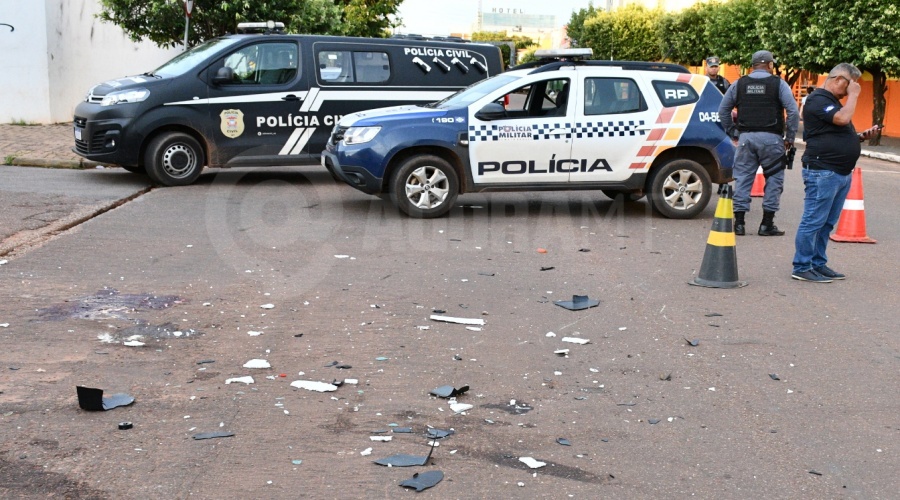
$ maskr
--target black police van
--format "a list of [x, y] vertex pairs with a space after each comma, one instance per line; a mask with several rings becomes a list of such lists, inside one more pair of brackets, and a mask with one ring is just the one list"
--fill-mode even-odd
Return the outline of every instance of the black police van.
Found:
[[[216, 167], [305, 165], [318, 163], [331, 131], [342, 115], [373, 108], [403, 104], [435, 102], [471, 84], [502, 72], [501, 54], [497, 46], [440, 38], [409, 37], [380, 39], [282, 34], [283, 24], [270, 22], [240, 24], [238, 34], [217, 37], [179, 55], [152, 72], [105, 82], [93, 87], [75, 110], [74, 121], [75, 152], [92, 161], [120, 166], [132, 172], [145, 172], [157, 185], [189, 185], [198, 178], [204, 166]], [[261, 28], [265, 33], [246, 33]]]

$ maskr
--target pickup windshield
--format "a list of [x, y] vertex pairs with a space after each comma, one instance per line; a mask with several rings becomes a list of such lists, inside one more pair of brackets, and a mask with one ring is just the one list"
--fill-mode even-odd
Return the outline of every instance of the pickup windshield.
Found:
[[427, 106], [440, 109], [459, 108], [466, 107], [488, 94], [509, 83], [520, 79], [516, 76], [506, 75], [498, 75], [465, 88], [439, 102]]
[[182, 75], [195, 68], [212, 54], [238, 42], [241, 39], [230, 37], [209, 40], [188, 50], [178, 55], [155, 70], [152, 75], [167, 77], [173, 77]]

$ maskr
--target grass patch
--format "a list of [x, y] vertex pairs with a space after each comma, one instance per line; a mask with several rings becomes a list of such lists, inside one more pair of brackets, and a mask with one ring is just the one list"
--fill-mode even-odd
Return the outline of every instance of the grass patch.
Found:
[[12, 155], [7, 155], [4, 159], [4, 165], [9, 166], [11, 166], [16, 158], [16, 156]]
[[38, 123], [25, 121], [24, 119], [15, 119], [10, 122], [11, 125], [18, 126], [34, 126], [41, 125]]

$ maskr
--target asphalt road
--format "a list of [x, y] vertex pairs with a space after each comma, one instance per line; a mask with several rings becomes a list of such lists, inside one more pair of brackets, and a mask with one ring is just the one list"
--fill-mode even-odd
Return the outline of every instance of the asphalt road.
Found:
[[[738, 238], [738, 265], [746, 289], [718, 290], [688, 286], [700, 266], [715, 204], [696, 220], [674, 221], [651, 215], [644, 202], [623, 205], [594, 192], [463, 195], [449, 217], [426, 221], [407, 219], [386, 202], [334, 183], [318, 168], [207, 172], [195, 186], [151, 190], [32, 247], [19, 247], [0, 272], [0, 330], [0, 496], [94, 498], [297, 498], [395, 497], [405, 492], [397, 485], [417, 472], [442, 470], [446, 478], [429, 492], [442, 498], [526, 497], [543, 498], [896, 498], [900, 465], [900, 340], [897, 336], [900, 221], [894, 215], [900, 180], [900, 165], [863, 159], [868, 232], [877, 245], [831, 244], [830, 264], [850, 278], [824, 286], [790, 280], [793, 239], [754, 236], [761, 213], [758, 198], [748, 219], [754, 235]], [[93, 414], [77, 408], [76, 384], [134, 395], [133, 406]], [[426, 426], [457, 431], [434, 449], [428, 467], [386, 468], [371, 462], [398, 453], [427, 456]], [[793, 236], [803, 206], [800, 171], [789, 173], [777, 224]], [[140, 177], [113, 170], [68, 173], [92, 183], [142, 189]], [[429, 396], [429, 390], [446, 384], [472, 387], [457, 400], [474, 407], [455, 415], [447, 401]], [[358, 379], [327, 394], [290, 387], [293, 380], [324, 381]], [[428, 319], [434, 310], [487, 322], [480, 331]], [[577, 294], [601, 300], [598, 307], [574, 313], [552, 304]], [[206, 431], [233, 431], [234, 437], [197, 441], [191, 436]], [[267, 359], [272, 369], [242, 368], [251, 359]], [[393, 425], [413, 428], [414, 434], [379, 434]], [[548, 464], [531, 470], [517, 458], [533, 457]], [[227, 378], [253, 375], [254, 384], [225, 383]], [[562, 342], [564, 336], [591, 339], [584, 345]], [[117, 430], [121, 421], [134, 422], [132, 430]], [[128, 338], [144, 341], [144, 346], [126, 347]], [[390, 442], [371, 441], [375, 435], [393, 436]]]

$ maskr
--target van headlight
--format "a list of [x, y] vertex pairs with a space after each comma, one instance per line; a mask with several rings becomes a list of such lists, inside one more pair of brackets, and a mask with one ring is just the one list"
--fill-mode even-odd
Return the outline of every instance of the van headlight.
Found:
[[380, 131], [381, 127], [350, 127], [344, 132], [343, 141], [346, 145], [353, 145], [365, 143], [371, 141], [377, 134]]
[[149, 90], [145, 89], [130, 89], [132, 90], [127, 90], [112, 92], [103, 97], [101, 102], [101, 106], [108, 106], [126, 103], [136, 103], [146, 100], [150, 94]]

